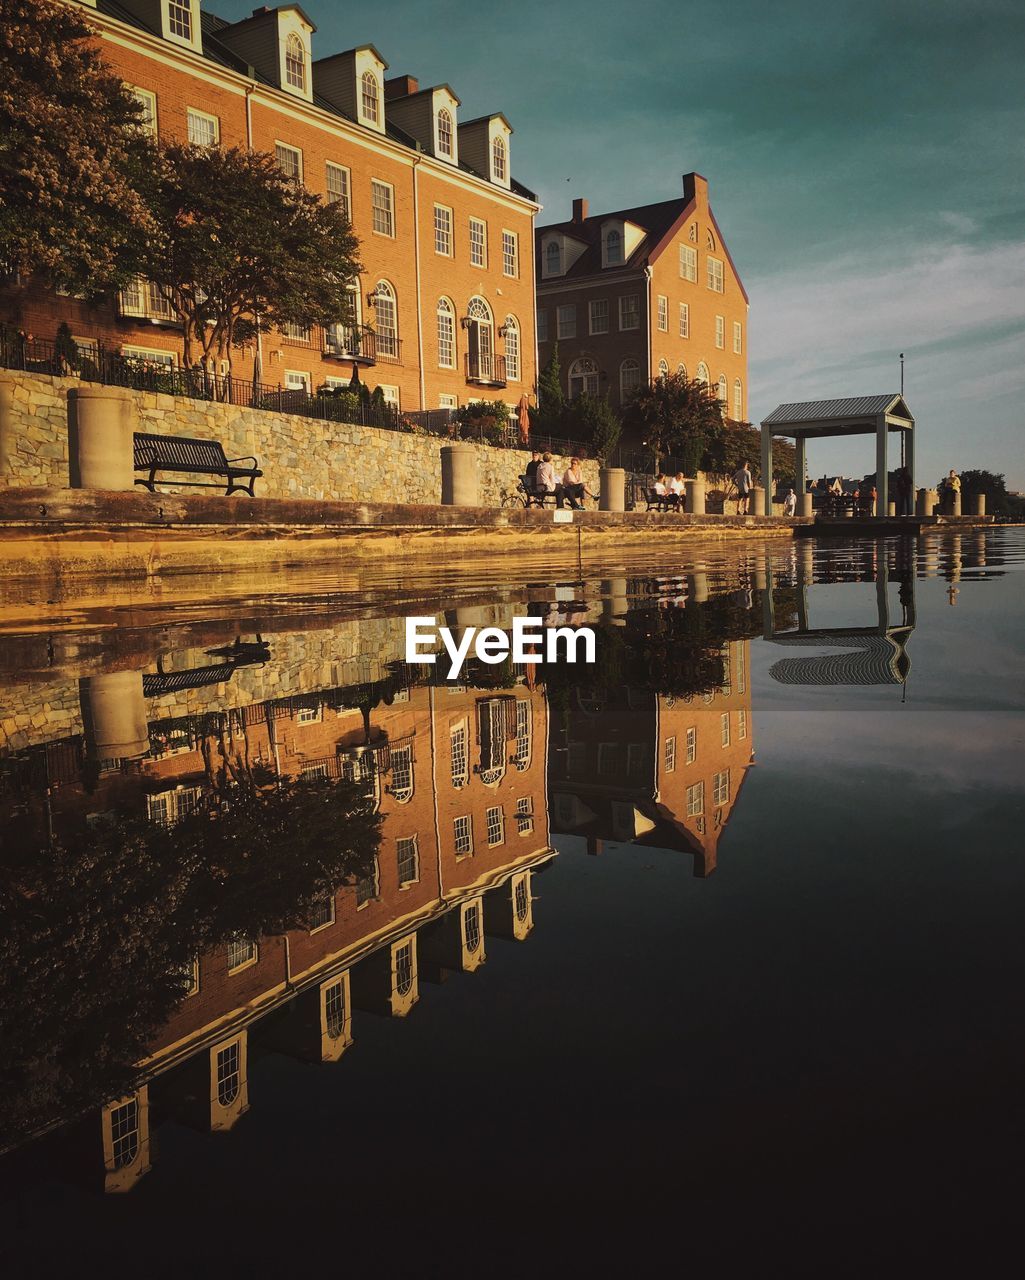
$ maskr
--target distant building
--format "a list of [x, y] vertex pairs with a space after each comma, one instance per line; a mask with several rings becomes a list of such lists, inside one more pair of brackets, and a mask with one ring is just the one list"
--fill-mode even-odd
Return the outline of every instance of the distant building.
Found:
[[684, 175], [682, 198], [590, 216], [586, 199], [574, 200], [572, 220], [538, 227], [536, 234], [539, 364], [543, 366], [557, 341], [564, 391], [571, 399], [582, 392], [608, 395], [613, 405], [622, 406], [637, 387], [671, 372], [682, 372], [715, 388], [729, 418], [740, 421], [748, 418], [747, 340], [748, 298], [709, 204], [707, 179], [693, 173]]

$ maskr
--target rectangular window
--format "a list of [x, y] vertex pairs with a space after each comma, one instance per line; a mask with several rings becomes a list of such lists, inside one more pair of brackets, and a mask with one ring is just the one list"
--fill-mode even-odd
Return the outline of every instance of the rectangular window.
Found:
[[398, 411], [400, 405], [400, 396], [399, 387], [390, 385], [379, 384], [385, 403]]
[[589, 302], [589, 332], [592, 335], [609, 333], [609, 304], [606, 298]]
[[324, 1018], [325, 1028], [329, 1037], [334, 1040], [341, 1036], [345, 1028], [346, 1019], [345, 980], [339, 980], [324, 988]]
[[738, 691], [741, 695], [746, 692], [746, 652], [744, 642], [740, 642], [737, 646], [736, 655], [736, 661], [737, 683]]
[[747, 737], [747, 712], [745, 708], [738, 709], [738, 738], [744, 741]]
[[291, 371], [285, 370], [284, 380], [285, 389], [304, 391], [308, 394], [311, 389], [311, 376], [308, 372], [302, 371]]
[[325, 894], [314, 901], [310, 911], [308, 928], [310, 933], [314, 933], [335, 922], [335, 903], [332, 894]]
[[504, 810], [500, 805], [486, 809], [486, 830], [488, 847], [492, 847], [504, 843], [505, 838], [504, 829]]
[[417, 837], [400, 838], [397, 842], [397, 855], [398, 877], [400, 888], [405, 888], [419, 880], [419, 866]]
[[681, 278], [691, 282], [696, 282], [697, 276], [697, 250], [689, 245], [680, 244], [679, 249], [679, 273]]
[[736, 320], [733, 324], [733, 350], [735, 354], [742, 354], [742, 323]]
[[668, 332], [668, 298], [663, 295], [659, 295], [657, 301], [657, 322], [658, 330], [664, 332]]
[[331, 204], [341, 204], [346, 217], [351, 221], [350, 184], [350, 173], [348, 169], [328, 161], [326, 169], [327, 202]]
[[258, 946], [255, 941], [244, 938], [236, 938], [229, 943], [227, 961], [228, 972], [233, 973], [256, 962], [258, 958]]
[[539, 343], [548, 341], [548, 315], [547, 311], [541, 310], [537, 312], [537, 339]]
[[690, 338], [689, 303], [679, 303], [679, 336], [682, 338]]
[[158, 825], [170, 827], [198, 809], [202, 793], [200, 787], [177, 787], [159, 793], [147, 795], [147, 818]]
[[434, 212], [435, 252], [440, 255], [451, 257], [453, 252], [452, 232], [453, 216], [452, 209], [447, 207], [435, 204]]
[[215, 1062], [216, 1075], [215, 1080], [217, 1102], [223, 1107], [229, 1106], [239, 1095], [241, 1079], [241, 1060], [240, 1041], [236, 1041], [217, 1052]]
[[638, 294], [619, 297], [619, 327], [621, 331], [638, 329], [640, 324], [640, 311]]
[[479, 267], [487, 267], [487, 226], [484, 221], [471, 217], [469, 221], [470, 259], [471, 265]]
[[450, 409], [454, 409], [458, 407], [458, 397], [454, 395], [446, 393], [440, 393], [438, 399], [439, 408]]
[[358, 880], [356, 886], [356, 896], [357, 910], [361, 909], [374, 900], [378, 899], [380, 890], [379, 881], [379, 862], [376, 853], [373, 857], [373, 864], [372, 869], [369, 873]]
[[329, 765], [325, 762], [316, 762], [307, 764], [301, 766], [299, 773], [300, 779], [307, 780], [326, 780], [330, 777], [329, 770]]
[[393, 188], [388, 184], [372, 179], [371, 189], [372, 201], [372, 228], [375, 233], [390, 237], [394, 235]]
[[176, 314], [170, 299], [161, 286], [141, 277], [134, 277], [119, 294], [119, 309], [121, 316], [172, 322], [176, 320]]
[[216, 145], [219, 141], [219, 122], [218, 118], [188, 107], [187, 112], [187, 128], [189, 141], [192, 145], [207, 147]]
[[715, 345], [717, 349], [725, 349], [725, 318], [718, 314], [715, 318]]
[[157, 136], [157, 101], [156, 96], [153, 92], [133, 86], [128, 86], [129, 90], [138, 102], [141, 108], [141, 113], [138, 119], [138, 127], [143, 131], [153, 136]]
[[502, 236], [503, 260], [503, 272], [505, 276], [515, 278], [519, 276], [518, 255], [518, 239], [517, 234], [503, 229]]
[[465, 722], [451, 729], [450, 740], [450, 761], [452, 785], [458, 789], [466, 784], [468, 775], [467, 738], [467, 730]]
[[391, 782], [390, 791], [394, 798], [402, 802], [407, 801], [412, 795], [414, 790], [413, 767], [413, 757], [412, 746], [406, 746], [394, 748], [390, 751]]
[[139, 1111], [137, 1098], [133, 1098], [128, 1102], [113, 1108], [110, 1113], [110, 1119], [112, 1168], [116, 1170], [130, 1164], [135, 1160], [139, 1150]]
[[730, 720], [728, 711], [721, 714], [721, 746], [725, 748], [730, 745]]
[[710, 256], [706, 258], [707, 269], [707, 286], [710, 290], [722, 294], [724, 290], [724, 272], [722, 260]]
[[454, 818], [453, 825], [454, 849], [457, 857], [467, 856], [472, 853], [473, 848], [471, 816], [465, 815]]
[[715, 807], [719, 807], [729, 802], [730, 796], [730, 772], [728, 769], [714, 774], [713, 783], [713, 798]]
[[674, 736], [666, 739], [664, 753], [664, 772], [671, 773], [675, 771], [676, 755], [676, 738]]
[[322, 708], [319, 706], [302, 706], [297, 709], [294, 714], [294, 719], [297, 724], [307, 724], [318, 723], [322, 721]]
[[691, 764], [696, 760], [697, 748], [697, 727], [689, 727], [686, 732], [686, 763]]
[[560, 305], [557, 310], [557, 336], [560, 341], [564, 339], [571, 339], [576, 337], [576, 309], [575, 304]]
[[516, 733], [514, 754], [512, 759], [515, 767], [522, 770], [528, 766], [530, 762], [532, 749], [532, 726], [531, 705], [528, 699], [519, 699], [516, 703]]
[[533, 816], [532, 801], [530, 797], [523, 797], [516, 800], [516, 809], [517, 831], [519, 835], [527, 834], [533, 831]]
[[312, 330], [310, 326], [287, 322], [281, 326], [282, 335], [286, 341], [293, 345], [310, 346], [312, 339]]
[[700, 781], [687, 787], [686, 794], [687, 817], [701, 816], [704, 811], [704, 782]]
[[126, 358], [152, 365], [159, 365], [169, 369], [175, 369], [177, 365], [176, 353], [172, 352], [129, 345], [122, 345], [121, 352]]
[[413, 941], [410, 940], [395, 948], [393, 955], [395, 990], [401, 995], [405, 995], [411, 990], [413, 981]]
[[287, 144], [275, 142], [275, 158], [280, 169], [288, 176], [298, 181], [302, 181], [303, 169], [302, 152], [298, 149]]
[[169, 33], [182, 39], [191, 42], [193, 38], [192, 14], [190, 0], [169, 0], [168, 7], [168, 27]]

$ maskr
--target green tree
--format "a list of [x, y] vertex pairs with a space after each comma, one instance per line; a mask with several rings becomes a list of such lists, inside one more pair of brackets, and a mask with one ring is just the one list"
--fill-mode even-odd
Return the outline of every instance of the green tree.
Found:
[[549, 432], [558, 431], [561, 424], [565, 401], [561, 380], [561, 370], [558, 352], [558, 344], [554, 343], [550, 357], [538, 376], [537, 389], [537, 407], [538, 427]]
[[184, 359], [191, 364], [194, 346], [199, 348], [201, 364], [207, 368], [214, 358], [231, 360], [233, 348], [250, 341], [257, 329], [325, 325], [346, 320], [352, 312], [348, 286], [360, 270], [358, 243], [339, 203], [329, 204], [283, 173], [272, 156], [236, 148], [206, 148], [174, 144], [162, 149], [151, 205], [156, 229], [148, 248], [143, 273], [163, 289], [184, 326]]
[[122, 285], [132, 274], [153, 224], [138, 187], [151, 168], [152, 142], [141, 129], [141, 105], [116, 76], [103, 67], [90, 24], [79, 9], [53, 0], [0, 0], [0, 270], [36, 273], [76, 293], [92, 294]]
[[713, 389], [696, 379], [690, 380], [682, 373], [671, 373], [637, 389], [625, 407], [623, 418], [625, 427], [655, 453], [657, 461], [668, 455], [680, 456], [689, 474], [698, 470], [706, 453], [723, 431], [722, 407]]
[[607, 459], [612, 455], [619, 441], [622, 431], [622, 424], [618, 415], [605, 396], [597, 396], [583, 392], [567, 406], [563, 416], [570, 436], [587, 442], [596, 458]]
[[1006, 488], [1005, 475], [978, 469], [970, 469], [960, 473], [963, 496], [985, 495], [987, 512], [994, 514], [1007, 514], [1012, 510], [1013, 504]]

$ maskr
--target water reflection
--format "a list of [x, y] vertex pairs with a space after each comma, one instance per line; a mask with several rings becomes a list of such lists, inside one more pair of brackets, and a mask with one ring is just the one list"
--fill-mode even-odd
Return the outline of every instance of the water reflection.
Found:
[[[408, 1016], [424, 985], [480, 969], [493, 946], [527, 941], [534, 927], [535, 881], [561, 849], [625, 858], [642, 849], [670, 850], [701, 879], [711, 874], [755, 757], [753, 644], [826, 649], [827, 653], [772, 659], [768, 675], [784, 686], [907, 686], [918, 616], [917, 585], [922, 579], [975, 580], [994, 575], [1006, 554], [992, 534], [925, 543], [904, 539], [816, 548], [811, 543], [714, 553], [683, 566], [626, 566], [615, 575], [518, 586], [438, 613], [448, 626], [509, 625], [526, 612], [551, 625], [592, 625], [600, 640], [595, 668], [470, 664], [461, 685], [400, 664], [403, 616], [381, 605], [341, 620], [320, 608], [275, 626], [188, 622], [19, 634], [0, 639], [0, 670], [6, 683], [0, 780], [5, 931], [1, 1117], [7, 1146], [46, 1133], [52, 1167], [110, 1191], [130, 1189], [152, 1165], [151, 1136], [170, 1120], [205, 1130], [231, 1129], [250, 1106], [250, 1064], [269, 1052], [329, 1064], [358, 1049], [363, 1015]], [[838, 597], [849, 611], [873, 610], [866, 620], [835, 622]]]

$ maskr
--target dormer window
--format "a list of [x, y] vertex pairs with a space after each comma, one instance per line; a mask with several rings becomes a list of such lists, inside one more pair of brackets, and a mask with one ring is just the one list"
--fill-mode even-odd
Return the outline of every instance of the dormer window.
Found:
[[507, 175], [507, 149], [505, 139], [501, 136], [495, 136], [492, 143], [492, 165], [494, 181], [505, 182]]
[[168, 28], [170, 34], [190, 44], [194, 41], [192, 5], [190, 0], [168, 0]]
[[557, 275], [561, 274], [561, 247], [558, 241], [553, 240], [548, 243], [545, 252], [545, 266], [546, 274], [551, 275]]
[[448, 158], [453, 158], [453, 121], [451, 113], [447, 108], [443, 108], [438, 112], [437, 130], [439, 154]]
[[288, 36], [285, 49], [285, 78], [288, 85], [304, 93], [306, 89], [306, 52], [301, 38], [297, 34], [293, 33]]
[[373, 72], [368, 70], [363, 73], [361, 80], [361, 91], [362, 113], [367, 122], [375, 124], [379, 123], [380, 111], [380, 86], [377, 77]]
[[618, 230], [613, 228], [608, 231], [606, 237], [606, 266], [620, 265], [623, 261], [622, 244], [622, 238]]

